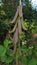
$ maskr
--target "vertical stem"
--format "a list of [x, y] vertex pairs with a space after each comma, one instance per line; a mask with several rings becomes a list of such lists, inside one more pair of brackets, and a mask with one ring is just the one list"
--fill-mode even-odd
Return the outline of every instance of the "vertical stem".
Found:
[[18, 50], [20, 56], [21, 54], [21, 50], [20, 43], [20, 39], [19, 41], [19, 45], [18, 43], [19, 52]]
[[18, 54], [18, 47], [16, 50], [16, 65], [18, 65], [18, 61], [19, 55], [18, 56], [19, 52]]
[[21, 5], [21, 0], [19, 0], [19, 5]]
[[16, 28], [16, 30], [14, 34], [13, 40], [14, 44], [14, 54], [16, 51], [16, 45], [18, 41], [18, 28]]

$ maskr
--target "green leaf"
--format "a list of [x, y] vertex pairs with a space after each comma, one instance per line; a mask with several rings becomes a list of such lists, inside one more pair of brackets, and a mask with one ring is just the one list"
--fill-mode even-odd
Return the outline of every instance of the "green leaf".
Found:
[[7, 55], [11, 56], [13, 51], [11, 50], [13, 49], [8, 49], [7, 51]]
[[26, 41], [22, 41], [22, 45], [26, 45]]
[[5, 39], [4, 42], [4, 47], [7, 48], [9, 44], [10, 44], [8, 39]]
[[22, 58], [21, 59], [23, 64], [27, 65], [27, 60], [26, 56], [22, 56]]
[[7, 56], [5, 55], [1, 57], [1, 61], [4, 62], [6, 62]]
[[8, 19], [5, 19], [4, 23], [6, 23], [4, 24], [8, 23]]
[[33, 59], [29, 62], [29, 65], [37, 65], [37, 60], [35, 58], [31, 58]]
[[23, 24], [28, 30], [29, 24], [29, 22], [24, 21]]
[[37, 49], [34, 50], [36, 57], [37, 55]]
[[32, 53], [32, 49], [28, 49], [28, 54], [31, 55]]
[[21, 51], [26, 52], [27, 52], [27, 50], [26, 45], [22, 45], [21, 50]]
[[19, 35], [19, 39], [21, 39], [25, 38], [25, 33], [21, 33], [23, 34]]
[[0, 57], [4, 55], [6, 53], [6, 49], [1, 45], [0, 46]]
[[6, 59], [6, 63], [8, 63], [8, 64], [12, 62], [13, 61], [13, 57], [9, 56], [11, 57], [9, 57]]
[[9, 64], [10, 63], [13, 61], [13, 57], [11, 56], [8, 57], [5, 55], [1, 57], [1, 61]]

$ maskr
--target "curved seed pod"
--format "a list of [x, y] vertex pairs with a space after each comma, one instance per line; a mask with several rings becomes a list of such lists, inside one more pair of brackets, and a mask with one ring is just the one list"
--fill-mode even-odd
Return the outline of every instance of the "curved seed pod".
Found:
[[8, 23], [11, 24], [15, 23], [18, 15], [18, 7], [17, 10], [13, 20]]
[[17, 26], [17, 22], [14, 27], [11, 31], [8, 32], [11, 33], [15, 32]]
[[23, 30], [27, 30], [27, 29], [24, 25], [22, 21], [22, 26]]

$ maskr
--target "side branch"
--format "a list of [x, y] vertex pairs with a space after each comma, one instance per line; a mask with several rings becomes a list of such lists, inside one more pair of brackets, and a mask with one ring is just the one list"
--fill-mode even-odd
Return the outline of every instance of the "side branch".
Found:
[[11, 24], [15, 23], [18, 15], [18, 7], [15, 15], [12, 21], [9, 22], [9, 24]]
[[11, 33], [15, 32], [17, 26], [17, 22], [14, 27], [11, 31], [8, 32]]
[[27, 30], [27, 29], [24, 25], [22, 21], [22, 26], [23, 30]]

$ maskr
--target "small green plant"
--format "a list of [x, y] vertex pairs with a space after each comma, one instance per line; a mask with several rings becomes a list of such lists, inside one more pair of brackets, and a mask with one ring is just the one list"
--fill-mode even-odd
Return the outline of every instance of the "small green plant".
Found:
[[5, 39], [4, 41], [4, 45], [2, 45], [4, 46], [0, 45], [0, 60], [1, 62], [5, 62], [7, 64], [11, 63], [13, 61], [14, 57], [12, 54], [13, 53], [12, 49], [9, 49], [9, 44], [10, 44], [8, 39]]
[[[29, 48], [26, 47], [26, 44], [25, 44], [21, 47], [21, 51], [22, 51], [23, 55], [21, 56], [21, 60], [23, 64], [25, 64], [25, 65], [37, 65], [37, 46], [35, 46], [35, 49], [34, 49], [34, 46], [31, 45]], [[33, 50], [34, 49], [34, 50]]]

